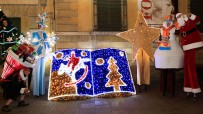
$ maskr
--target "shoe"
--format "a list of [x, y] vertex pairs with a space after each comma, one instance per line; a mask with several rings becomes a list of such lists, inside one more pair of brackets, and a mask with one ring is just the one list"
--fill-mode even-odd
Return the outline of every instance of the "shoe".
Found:
[[196, 101], [199, 99], [197, 97], [193, 97], [193, 100]]
[[9, 105], [5, 105], [0, 109], [5, 112], [10, 112], [11, 110], [9, 107]]
[[18, 104], [19, 107], [28, 106], [29, 104], [30, 103], [26, 103], [23, 99], [22, 101], [19, 101]]
[[198, 99], [196, 94], [194, 92], [193, 99], [195, 101], [199, 100]]
[[190, 97], [190, 93], [188, 91], [187, 96], [188, 99]]

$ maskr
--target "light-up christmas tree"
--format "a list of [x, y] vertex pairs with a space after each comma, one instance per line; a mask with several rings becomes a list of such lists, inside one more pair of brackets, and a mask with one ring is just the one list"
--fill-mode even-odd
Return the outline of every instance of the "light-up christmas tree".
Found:
[[108, 60], [109, 65], [108, 68], [110, 71], [108, 75], [107, 76], [108, 80], [109, 79], [105, 86], [108, 87], [114, 86], [112, 87], [114, 87], [114, 91], [120, 91], [120, 86], [126, 86], [126, 84], [122, 81], [121, 77], [122, 79], [122, 75], [118, 72], [118, 66], [116, 65], [116, 61], [113, 57], [109, 57], [111, 58]]
[[0, 45], [1, 47], [0, 52], [1, 50], [0, 55], [1, 53], [0, 58], [1, 58], [0, 60], [0, 64], [4, 62], [5, 58], [5, 55], [8, 48], [15, 44], [18, 39], [18, 38], [20, 34], [20, 33], [16, 27], [12, 25], [12, 24], [7, 17], [0, 8]]

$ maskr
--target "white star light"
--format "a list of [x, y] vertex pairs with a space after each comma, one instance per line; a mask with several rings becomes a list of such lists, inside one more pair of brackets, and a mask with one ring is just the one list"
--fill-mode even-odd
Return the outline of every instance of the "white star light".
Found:
[[8, 37], [7, 40], [9, 42], [13, 41], [13, 38], [12, 37]]

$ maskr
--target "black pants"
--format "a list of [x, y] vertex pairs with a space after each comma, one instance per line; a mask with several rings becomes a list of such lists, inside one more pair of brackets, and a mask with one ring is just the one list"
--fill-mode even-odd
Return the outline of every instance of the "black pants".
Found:
[[12, 84], [12, 82], [6, 82], [3, 86], [3, 92], [4, 90], [3, 96], [4, 98], [9, 99], [16, 100], [17, 98], [20, 94], [20, 90], [22, 87], [18, 85], [13, 86], [15, 85]]

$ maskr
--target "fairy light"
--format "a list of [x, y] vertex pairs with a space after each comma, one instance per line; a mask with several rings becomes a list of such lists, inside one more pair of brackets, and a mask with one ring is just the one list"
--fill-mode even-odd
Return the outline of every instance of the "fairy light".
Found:
[[[126, 92], [131, 93], [135, 92], [135, 91], [134, 87], [133, 82], [131, 79], [131, 75], [129, 69], [129, 67], [125, 52], [117, 49], [112, 49], [108, 48], [110, 49], [105, 49], [95, 50], [93, 54], [92, 52], [91, 58], [92, 56], [92, 67], [96, 66], [94, 69], [93, 73], [92, 71], [94, 86], [95, 86], [94, 89], [95, 95], [100, 95], [106, 93], [112, 93], [118, 94], [114, 91], [114, 87], [107, 87], [104, 85], [108, 82], [108, 78], [106, 77], [110, 71], [108, 68], [109, 64], [108, 61], [110, 57], [112, 57], [117, 61], [116, 66], [119, 68], [118, 71], [123, 77], [121, 78], [123, 82], [125, 82], [127, 86], [120, 86], [121, 91], [119, 92]], [[98, 66], [96, 62], [94, 60], [98, 59], [96, 58], [103, 58], [105, 62], [103, 65]], [[120, 55], [121, 51], [124, 55]]]
[[[83, 50], [74, 49], [62, 50], [55, 52], [55, 54], [52, 59], [51, 68], [51, 74], [49, 84], [49, 92], [48, 99], [51, 100], [69, 100], [84, 99], [94, 97], [108, 97], [106, 96], [113, 97], [119, 97], [131, 95], [135, 94], [135, 89], [127, 59], [124, 51], [117, 49], [113, 49], [109, 48], [107, 49], [101, 49], [93, 51]], [[71, 76], [65, 73], [64, 73], [60, 75], [57, 73], [62, 63], [63, 64], [67, 65], [69, 61], [65, 58], [70, 55], [74, 50], [75, 54], [75, 57], [81, 57], [81, 59], [85, 59], [90, 58], [91, 61], [85, 62], [83, 63], [89, 68], [86, 77], [80, 82], [70, 86], [66, 87], [64, 86], [64, 82], [69, 83], [73, 82]], [[119, 83], [115, 82], [114, 81], [112, 86], [106, 86], [109, 80], [107, 76], [111, 73], [109, 72], [113, 72], [113, 76], [118, 74], [120, 75], [119, 79]], [[76, 80], [79, 79], [84, 72], [84, 69], [81, 69], [77, 71], [75, 76]], [[108, 62], [113, 58], [115, 63], [111, 69], [107, 68], [112, 66], [113, 65]], [[119, 87], [119, 89], [115, 91], [113, 85], [117, 87]], [[122, 80], [123, 84], [120, 83]], [[111, 78], [115, 78], [117, 77], [113, 77]]]
[[132, 45], [133, 51], [132, 49], [133, 60], [135, 60], [136, 55], [139, 49], [141, 48], [148, 54], [151, 59], [153, 58], [152, 46], [152, 42], [156, 40], [158, 38], [160, 31], [160, 29], [156, 28], [148, 27], [145, 21], [141, 12], [140, 12], [136, 21], [135, 27], [132, 29], [130, 29], [127, 31], [116, 34], [118, 36], [124, 39], [125, 39], [131, 43], [132, 43]]

